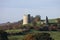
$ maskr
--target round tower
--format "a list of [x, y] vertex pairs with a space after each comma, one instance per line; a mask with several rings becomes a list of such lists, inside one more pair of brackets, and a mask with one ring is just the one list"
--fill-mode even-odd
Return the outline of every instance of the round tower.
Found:
[[23, 25], [28, 24], [28, 15], [24, 14], [23, 19]]

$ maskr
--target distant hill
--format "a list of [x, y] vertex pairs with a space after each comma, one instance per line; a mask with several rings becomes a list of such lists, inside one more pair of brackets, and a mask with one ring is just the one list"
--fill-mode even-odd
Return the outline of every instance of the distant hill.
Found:
[[0, 24], [0, 26], [3, 26], [11, 24], [10, 22], [6, 22], [8, 23], [4, 23]]
[[57, 23], [57, 19], [49, 19], [49, 23]]
[[[10, 23], [10, 22], [0, 24], [0, 29], [16, 29], [17, 28], [18, 29], [22, 26], [23, 22], [23, 20], [20, 20], [17, 22]], [[58, 18], [54, 19], [48, 19], [50, 24], [53, 23], [58, 23], [58, 19], [57, 21]], [[33, 18], [32, 23], [35, 21], [36, 21], [37, 17], [36, 19], [34, 19]], [[41, 21], [46, 21], [44, 20], [40, 20]], [[39, 20], [39, 19], [38, 18], [37, 22]], [[59, 19], [60, 21], [60, 18]]]
[[[20, 21], [12, 23], [9, 22], [0, 24], [0, 26], [10, 25], [11, 24], [15, 24], [15, 25], [20, 23], [20, 25], [23, 21], [24, 20], [20, 20]], [[55, 19], [49, 19], [49, 23], [57, 23], [57, 18]]]

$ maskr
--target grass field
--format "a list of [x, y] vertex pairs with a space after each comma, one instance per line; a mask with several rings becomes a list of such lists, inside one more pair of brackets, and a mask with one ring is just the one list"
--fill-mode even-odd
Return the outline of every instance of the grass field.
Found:
[[52, 38], [54, 38], [56, 40], [60, 40], [60, 32], [50, 32]]
[[[56, 31], [41, 31], [31, 30], [31, 34], [32, 33], [44, 32], [50, 33], [51, 37], [55, 40], [60, 40], [60, 32]], [[8, 36], [9, 40], [23, 40], [25, 36], [23, 35], [19, 35], [15, 36]], [[18, 30], [17, 29], [17, 31], [18, 31]]]
[[18, 35], [16, 36], [8, 36], [8, 39], [11, 40], [23, 40], [24, 36], [25, 35]]
[[13, 30], [6, 30], [7, 33], [15, 33], [22, 32], [22, 30], [20, 29], [13, 29], [15, 30], [11, 29]]

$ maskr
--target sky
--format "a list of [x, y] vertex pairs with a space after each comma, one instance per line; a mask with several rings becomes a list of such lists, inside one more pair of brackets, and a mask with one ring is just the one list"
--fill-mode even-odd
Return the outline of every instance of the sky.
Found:
[[60, 18], [60, 0], [0, 0], [0, 23], [11, 22], [16, 22], [22, 19], [23, 19], [23, 15], [26, 14], [31, 14], [31, 16], [33, 16], [40, 15], [42, 19], [45, 19], [46, 16], [49, 16], [47, 17], [51, 19], [54, 18]]

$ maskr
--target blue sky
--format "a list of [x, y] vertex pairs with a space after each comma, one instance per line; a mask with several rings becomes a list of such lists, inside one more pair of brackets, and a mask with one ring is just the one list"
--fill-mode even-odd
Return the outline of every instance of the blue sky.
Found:
[[42, 19], [45, 19], [45, 16], [48, 16], [50, 18], [59, 18], [60, 16], [60, 0], [0, 0], [0, 23], [4, 23], [10, 21], [10, 22], [14, 22], [18, 21], [22, 19], [24, 14], [31, 14], [32, 16], [41, 15]]

